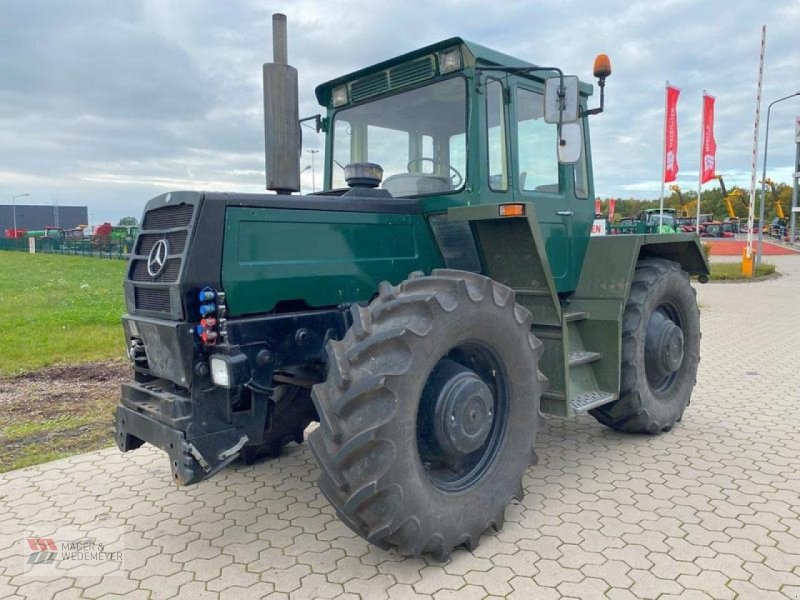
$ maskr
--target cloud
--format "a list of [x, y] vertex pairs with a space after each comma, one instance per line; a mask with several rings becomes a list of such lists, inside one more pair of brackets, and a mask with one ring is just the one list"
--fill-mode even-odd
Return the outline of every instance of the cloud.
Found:
[[[191, 2], [75, 0], [45, 3], [9, 0], [3, 3], [4, 32], [0, 41], [0, 199], [27, 192], [34, 203], [88, 204], [96, 220], [112, 220], [139, 212], [148, 198], [172, 187], [253, 191], [263, 189], [263, 138], [261, 116], [260, 64], [271, 59], [270, 14], [278, 9], [288, 14], [290, 62], [300, 70], [301, 116], [319, 112], [312, 90], [320, 82], [455, 34], [539, 64], [556, 64], [588, 81], [594, 55], [602, 51], [611, 55], [615, 70], [607, 85], [607, 111], [590, 121], [597, 193], [618, 196], [656, 197], [659, 188], [664, 82], [668, 80], [683, 89], [679, 106], [681, 185], [694, 190], [700, 126], [700, 99], [703, 88], [717, 97], [718, 168], [731, 177], [731, 184], [749, 185], [760, 23], [768, 23], [763, 105], [800, 88], [795, 68], [800, 62], [796, 33], [800, 28], [800, 1], [771, 4], [749, 0], [739, 2], [641, 1], [516, 0], [488, 5], [482, 0], [392, 3], [340, 0], [334, 7], [318, 0], [288, 0], [280, 5], [259, 0], [226, 2], [195, 0]], [[771, 176], [784, 180], [791, 174], [794, 151], [793, 117], [800, 113], [800, 99], [782, 103], [772, 110], [769, 161]], [[321, 138], [304, 128], [306, 147], [321, 148]], [[304, 189], [311, 190], [311, 171], [303, 172]], [[321, 153], [316, 160], [316, 184], [321, 182]], [[305, 154], [301, 166], [310, 165], [310, 155]]]

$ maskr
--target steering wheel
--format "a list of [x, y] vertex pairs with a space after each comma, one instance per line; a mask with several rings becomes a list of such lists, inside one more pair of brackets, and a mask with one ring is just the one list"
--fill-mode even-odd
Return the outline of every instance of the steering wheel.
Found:
[[[451, 165], [448, 165], [450, 171], [452, 172], [450, 176], [451, 184], [455, 190], [460, 187], [464, 180], [463, 176], [461, 174], [456, 168]], [[441, 161], [427, 157], [417, 157], [419, 158], [411, 159], [407, 164], [407, 170], [411, 173], [411, 166], [416, 163], [429, 162], [433, 164], [435, 168], [444, 164]]]

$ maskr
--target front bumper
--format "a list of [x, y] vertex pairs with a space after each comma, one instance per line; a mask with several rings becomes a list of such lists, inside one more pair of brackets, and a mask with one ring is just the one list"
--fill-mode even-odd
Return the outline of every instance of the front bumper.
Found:
[[191, 424], [191, 398], [165, 391], [156, 385], [131, 382], [122, 385], [122, 400], [116, 411], [116, 442], [120, 450], [124, 452], [136, 449], [146, 442], [163, 450], [169, 456], [173, 479], [179, 485], [195, 484], [210, 477], [235, 459], [244, 445], [248, 442], [248, 438], [239, 428], [221, 423], [209, 430], [201, 431]]

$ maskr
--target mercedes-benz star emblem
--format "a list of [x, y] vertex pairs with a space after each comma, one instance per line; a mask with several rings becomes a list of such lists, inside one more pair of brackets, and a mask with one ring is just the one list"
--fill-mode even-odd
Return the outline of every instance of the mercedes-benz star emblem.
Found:
[[166, 263], [166, 259], [169, 253], [169, 245], [166, 239], [161, 239], [156, 242], [149, 253], [147, 264], [147, 268], [149, 275], [155, 278], [161, 274], [165, 267]]

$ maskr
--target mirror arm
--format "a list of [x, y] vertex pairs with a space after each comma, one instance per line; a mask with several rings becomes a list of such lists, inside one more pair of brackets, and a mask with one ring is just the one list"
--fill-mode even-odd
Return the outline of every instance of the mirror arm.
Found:
[[323, 120], [321, 114], [318, 114], [308, 117], [300, 119], [299, 122], [301, 124], [308, 121], [314, 121], [314, 125], [316, 133], [320, 133], [323, 129]]
[[583, 111], [583, 116], [589, 116], [602, 113], [604, 110], [604, 99], [605, 77], [599, 77], [598, 80], [598, 85], [600, 89], [600, 106], [596, 108], [591, 109]]

